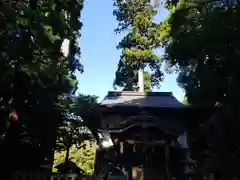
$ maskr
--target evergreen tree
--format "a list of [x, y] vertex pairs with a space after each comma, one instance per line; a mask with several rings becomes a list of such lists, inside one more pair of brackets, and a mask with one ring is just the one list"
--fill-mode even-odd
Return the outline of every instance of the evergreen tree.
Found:
[[134, 90], [137, 86], [137, 74], [139, 69], [144, 69], [149, 66], [151, 71], [148, 72], [151, 78], [151, 86], [158, 86], [160, 81], [162, 80], [162, 72], [160, 71], [161, 61], [160, 57], [155, 54], [153, 50], [159, 46], [159, 35], [158, 30], [159, 26], [153, 22], [153, 16], [157, 14], [157, 9], [151, 4], [149, 0], [117, 0], [113, 3], [116, 8], [114, 11], [114, 15], [116, 16], [118, 23], [118, 27], [115, 31], [119, 33], [126, 31], [127, 32], [122, 41], [118, 44], [117, 49], [122, 49], [122, 55], [121, 55], [116, 73], [114, 84], [115, 85], [122, 87], [126, 90]]
[[[0, 6], [0, 73], [1, 77], [0, 82], [1, 90], [0, 88], [1, 123], [6, 124], [9, 112], [13, 109], [18, 115], [18, 125], [14, 124], [8, 128], [3, 128], [1, 133], [5, 134], [4, 139], [11, 147], [7, 147], [6, 153], [11, 155], [12, 160], [31, 166], [28, 160], [36, 159], [36, 156], [30, 158], [29, 154], [34, 154], [28, 147], [28, 151], [21, 150], [16, 146], [20, 143], [29, 144], [40, 151], [40, 159], [44, 159], [49, 154], [55, 141], [55, 131], [64, 111], [65, 105], [60, 103], [65, 96], [74, 93], [77, 83], [75, 75], [76, 70], [82, 71], [82, 67], [79, 61], [80, 50], [76, 40], [80, 35], [80, 30], [82, 25], [80, 21], [80, 13], [83, 6], [82, 0], [64, 1], [38, 1], [34, 0], [26, 1], [20, 1], [12, 0], [10, 1], [1, 1]], [[66, 57], [61, 51], [62, 44], [67, 38], [70, 42], [70, 56]], [[10, 150], [18, 149], [26, 154], [13, 156], [15, 153]], [[6, 161], [12, 162], [6, 154], [2, 153], [7, 159]], [[24, 161], [20, 160], [25, 157]], [[39, 152], [34, 153], [39, 155]]]

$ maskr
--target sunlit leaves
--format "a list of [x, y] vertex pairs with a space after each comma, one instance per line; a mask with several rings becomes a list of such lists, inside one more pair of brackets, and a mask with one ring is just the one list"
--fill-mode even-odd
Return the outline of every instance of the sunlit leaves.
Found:
[[[96, 149], [96, 142], [94, 141], [87, 141], [89, 140], [81, 142], [83, 143], [79, 146], [82, 147], [86, 147], [84, 148], [80, 148], [76, 146], [73, 145], [70, 149], [69, 158], [72, 162], [74, 162], [83, 170], [86, 175], [92, 175], [92, 174], [94, 170], [95, 157]], [[58, 165], [62, 163], [64, 163], [65, 160], [66, 150], [64, 151], [55, 151], [54, 158], [54, 165], [52, 166], [56, 167]], [[56, 171], [55, 167], [53, 170], [54, 171]]]

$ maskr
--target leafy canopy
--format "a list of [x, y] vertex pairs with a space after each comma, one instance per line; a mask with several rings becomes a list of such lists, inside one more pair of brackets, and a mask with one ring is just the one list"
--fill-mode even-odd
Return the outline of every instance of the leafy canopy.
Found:
[[[51, 149], [55, 140], [55, 134], [56, 128], [62, 118], [62, 114], [65, 110], [65, 105], [61, 103], [63, 97], [70, 95], [75, 92], [77, 85], [75, 71], [82, 71], [82, 66], [79, 61], [80, 53], [80, 49], [76, 39], [80, 36], [80, 31], [82, 24], [80, 21], [80, 13], [83, 6], [82, 0], [64, 1], [46, 1], [40, 0], [20, 1], [12, 0], [10, 1], [2, 1], [0, 7], [0, 72], [1, 76], [0, 81], [0, 109], [2, 116], [1, 120], [4, 125], [8, 119], [8, 114], [12, 109], [16, 110], [19, 117], [19, 122], [17, 126], [1, 129], [2, 133], [8, 132], [5, 140], [12, 142], [8, 144], [15, 145], [23, 140], [23, 136], [29, 139], [33, 139], [32, 144], [40, 151], [42, 156], [49, 156], [47, 149]], [[67, 39], [70, 41], [69, 55], [67, 58], [61, 51], [62, 44]], [[47, 136], [46, 132], [50, 133]]]
[[207, 120], [201, 123], [195, 122], [193, 129], [189, 129], [192, 133], [190, 136], [191, 147], [193, 157], [197, 160], [196, 167], [196, 176], [200, 178], [209, 178], [222, 179], [230, 179], [234, 177], [240, 177], [238, 172], [239, 166], [238, 158], [239, 156], [239, 140], [234, 137], [239, 136], [239, 122], [237, 117], [239, 116], [238, 109], [240, 96], [239, 95], [239, 78], [240, 73], [239, 69], [240, 31], [240, 24], [238, 18], [240, 14], [240, 5], [230, 1], [223, 2], [219, 1], [208, 3], [199, 3], [184, 0], [182, 1], [166, 1], [165, 4], [169, 11], [168, 17], [162, 23], [161, 34], [164, 34], [162, 41], [165, 47], [165, 52], [164, 59], [169, 66], [174, 66], [179, 73], [178, 80], [179, 85], [185, 90], [189, 103], [194, 105], [211, 106], [219, 104], [213, 118]]

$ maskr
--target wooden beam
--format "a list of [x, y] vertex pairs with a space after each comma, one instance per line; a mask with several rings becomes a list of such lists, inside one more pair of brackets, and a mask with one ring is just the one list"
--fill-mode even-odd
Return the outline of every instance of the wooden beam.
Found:
[[129, 140], [125, 140], [130, 144], [139, 144], [154, 145], [164, 145], [165, 143], [165, 141], [164, 140], [154, 141], [150, 141], [152, 142], [148, 141], [143, 141]]

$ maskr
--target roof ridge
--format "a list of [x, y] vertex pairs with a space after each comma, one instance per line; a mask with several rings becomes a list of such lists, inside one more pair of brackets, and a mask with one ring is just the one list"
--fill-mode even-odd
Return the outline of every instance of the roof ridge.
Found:
[[107, 96], [105, 96], [105, 97], [101, 103], [101, 105], [110, 106], [108, 107], [119, 106], [143, 107], [156, 108], [180, 108], [187, 107], [187, 106], [181, 103], [177, 98], [173, 96], [172, 92], [156, 92], [144, 93], [129, 91], [118, 92], [114, 91], [109, 91]]
[[128, 91], [109, 91], [107, 96], [113, 97], [114, 95], [114, 97], [119, 96], [170, 96], [174, 97], [172, 92], [144, 92]]

